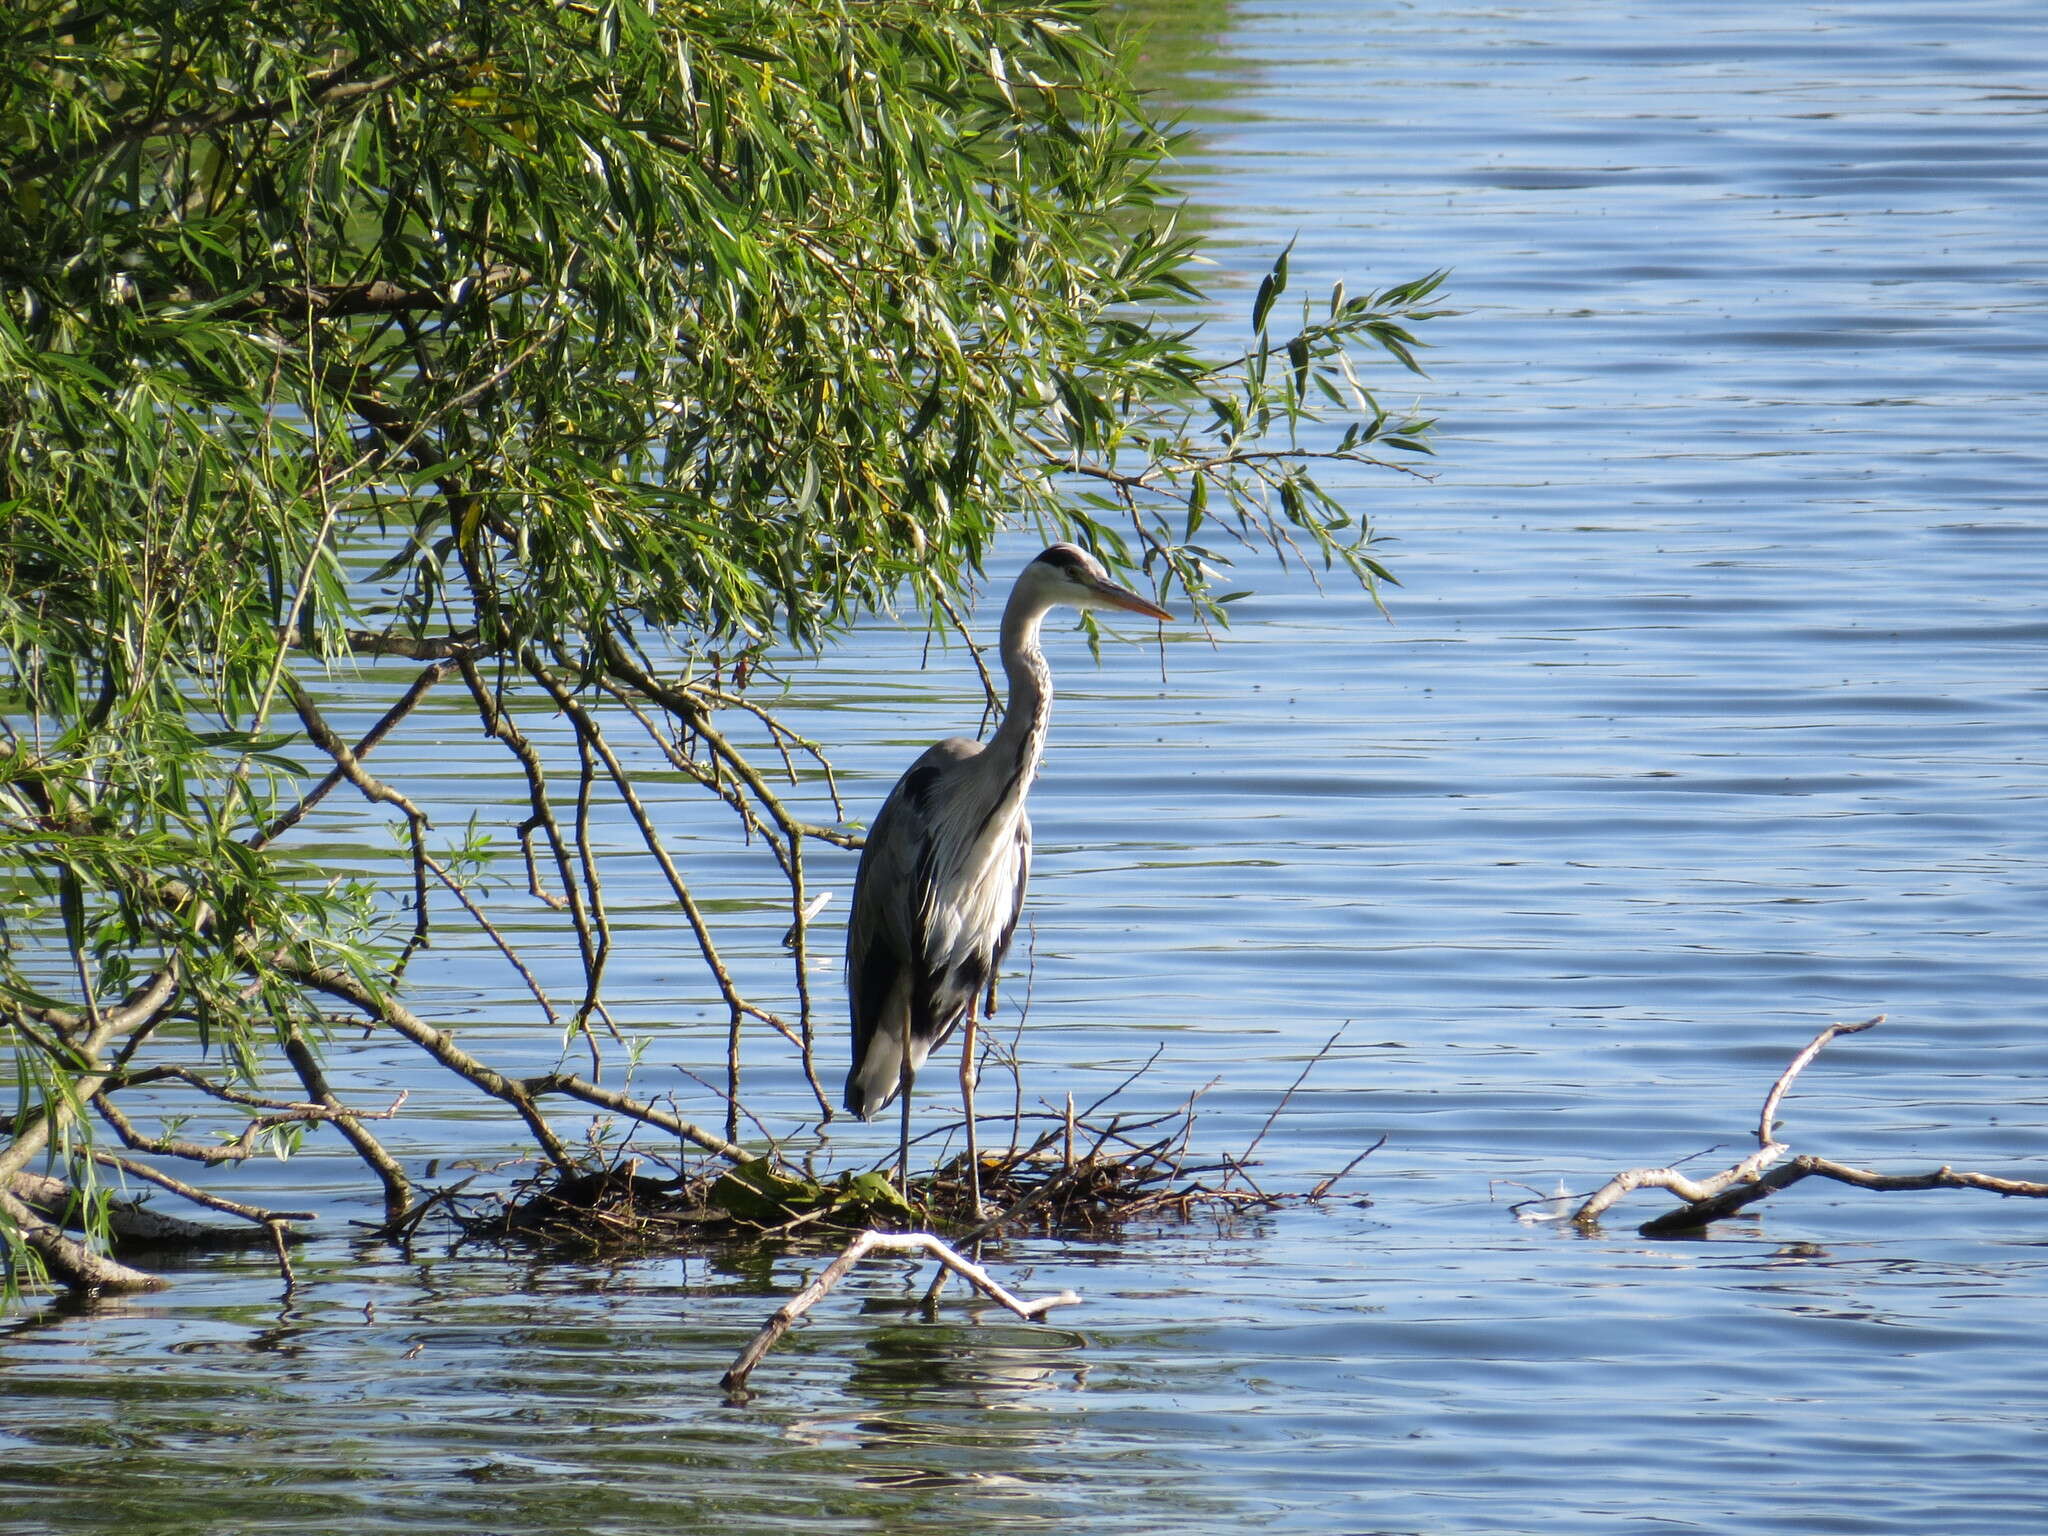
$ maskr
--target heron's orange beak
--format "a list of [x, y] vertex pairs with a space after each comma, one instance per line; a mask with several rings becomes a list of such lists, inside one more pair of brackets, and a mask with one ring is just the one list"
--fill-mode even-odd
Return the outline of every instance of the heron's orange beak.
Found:
[[1105, 580], [1091, 584], [1097, 595], [1114, 607], [1137, 613], [1162, 622], [1173, 622], [1173, 614], [1129, 589]]

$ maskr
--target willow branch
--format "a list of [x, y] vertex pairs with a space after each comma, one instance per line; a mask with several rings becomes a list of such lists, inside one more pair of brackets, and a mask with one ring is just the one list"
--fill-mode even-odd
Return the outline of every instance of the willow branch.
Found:
[[[315, 320], [447, 310], [470, 300], [487, 303], [530, 284], [534, 277], [528, 270], [500, 262], [448, 284], [420, 286], [383, 279], [351, 283], [267, 284], [256, 292], [209, 309], [211, 317], [242, 319], [273, 313], [296, 320]], [[209, 303], [207, 295], [179, 289], [164, 296], [172, 304]]]
[[522, 655], [522, 661], [600, 761], [633, 822], [683, 910], [704, 959], [733, 1017], [750, 1016], [777, 1027], [793, 1044], [801, 1043], [785, 1022], [744, 998], [724, 963], [705, 916], [667, 850], [631, 778], [623, 768], [595, 719], [564, 683], [549, 670], [530, 649]]
[[759, 812], [734, 783], [694, 759], [676, 741], [664, 735], [655, 722], [639, 705], [634, 693], [616, 681], [600, 677], [596, 685], [628, 711], [672, 767], [702, 787], [714, 792], [738, 817], [748, 840], [757, 834], [766, 842], [786, 877], [791, 871], [791, 855], [775, 829], [764, 823]]
[[781, 867], [790, 886], [793, 920], [783, 942], [794, 951], [792, 963], [798, 1000], [798, 1043], [804, 1075], [825, 1120], [832, 1117], [832, 1105], [817, 1075], [815, 1059], [815, 1010], [810, 988], [808, 950], [808, 922], [822, 904], [807, 892], [803, 863], [803, 838], [793, 830], [786, 840], [762, 822], [752, 803], [730, 782], [693, 760], [677, 743], [665, 737], [625, 685], [601, 676], [596, 685], [626, 709], [673, 767], [719, 796], [738, 816], [748, 836], [758, 832]]
[[[415, 709], [430, 688], [444, 679], [453, 668], [451, 660], [425, 668], [403, 694], [351, 748], [351, 755], [359, 762], [380, 744], [393, 728]], [[261, 848], [296, 824], [345, 778], [344, 770], [338, 765], [293, 806], [265, 829], [251, 846]]]
[[735, 1163], [750, 1160], [748, 1150], [674, 1115], [568, 1074], [556, 1073], [525, 1079], [508, 1078], [459, 1046], [446, 1032], [435, 1029], [385, 992], [368, 987], [350, 973], [335, 967], [320, 966], [286, 954], [270, 958], [271, 967], [301, 984], [340, 999], [419, 1046], [442, 1065], [491, 1096], [511, 1104], [529, 1124], [549, 1161], [566, 1171], [574, 1166], [566, 1147], [542, 1118], [535, 1101], [546, 1094], [559, 1093], [612, 1110], [656, 1127]]
[[[662, 683], [640, 666], [613, 637], [606, 636], [602, 643], [606, 667], [616, 676], [681, 719], [748, 788], [788, 837], [810, 836], [850, 849], [859, 849], [862, 838], [801, 820], [791, 814], [746, 757], [711, 723], [709, 707], [688, 690]], [[764, 718], [756, 706], [747, 706], [751, 711]]]
[[369, 987], [351, 973], [340, 968], [315, 964], [286, 953], [269, 956], [269, 964], [278, 972], [307, 987], [343, 1001], [424, 1049], [433, 1059], [489, 1095], [511, 1105], [528, 1126], [545, 1157], [564, 1172], [575, 1166], [570, 1152], [540, 1112], [523, 1084], [494, 1070], [456, 1044], [450, 1035], [429, 1025], [384, 990]]
[[465, 910], [520, 976], [551, 1026], [560, 1027], [559, 1015], [540, 983], [516, 951], [465, 888], [439, 860], [429, 857], [426, 862], [429, 869]]
[[244, 1204], [193, 1186], [140, 1162], [101, 1150], [95, 1150], [91, 1155], [95, 1162], [157, 1185], [193, 1203], [258, 1224], [281, 1224], [294, 1220], [314, 1220], [317, 1213], [310, 1211], [274, 1211]]
[[[99, 1010], [97, 1023], [76, 1043], [77, 1058], [94, 1065], [73, 1082], [71, 1089], [81, 1103], [101, 1091], [110, 1071], [96, 1065], [111, 1042], [151, 1027], [177, 992], [177, 966], [169, 965], [144, 982], [121, 1005]], [[23, 1124], [17, 1122], [11, 1143], [0, 1154], [0, 1189], [47, 1146], [55, 1117], [65, 1113], [62, 1103], [46, 1103], [41, 1114]], [[80, 1016], [74, 1026], [82, 1029], [87, 1021]]]
[[299, 93], [260, 102], [121, 123], [91, 144], [75, 146], [31, 160], [11, 172], [17, 184], [102, 157], [119, 148], [159, 137], [191, 138], [229, 128], [276, 120], [294, 112], [342, 105], [476, 64], [477, 56], [445, 59], [371, 79], [362, 78], [367, 60], [355, 60], [344, 67], [305, 79]]
[[391, 805], [407, 817], [414, 883], [415, 927], [405, 955], [426, 942], [429, 922], [426, 833], [431, 824], [423, 811], [408, 797], [369, 774], [351, 748], [332, 731], [316, 705], [294, 678], [283, 680], [289, 698], [314, 744], [334, 760], [337, 770], [371, 802]]
[[589, 1027], [590, 1017], [599, 1010], [603, 976], [611, 953], [612, 941], [601, 876], [591, 832], [590, 819], [595, 772], [591, 738], [578, 731], [578, 776], [575, 809], [575, 844], [591, 915], [593, 939], [593, 959], [586, 971], [585, 993], [573, 1023], [585, 1032], [593, 1057], [593, 1075], [600, 1075], [597, 1040]]
[[522, 842], [526, 845], [530, 888], [543, 897], [529, 843], [535, 828], [544, 831], [566, 894], [567, 906], [576, 929], [586, 975], [595, 961], [594, 944], [588, 913], [561, 830], [549, 800], [545, 774], [538, 755], [528, 739], [512, 724], [472, 660], [463, 656], [456, 660], [488, 731], [507, 747], [522, 768], [528, 785], [530, 814], [521, 828]]
[[[116, 1238], [151, 1243], [206, 1243], [220, 1240], [224, 1235], [235, 1235], [231, 1229], [223, 1229], [158, 1212], [136, 1201], [113, 1199], [106, 1203], [107, 1228]], [[81, 1193], [65, 1180], [49, 1175], [24, 1172], [12, 1176], [9, 1191], [47, 1219], [61, 1224], [77, 1206]]]
[[753, 1160], [754, 1154], [736, 1142], [716, 1135], [655, 1106], [568, 1074], [549, 1074], [525, 1080], [523, 1086], [534, 1096], [557, 1093], [610, 1110], [674, 1135], [735, 1164]]
[[942, 612], [953, 630], [963, 642], [974, 665], [983, 689], [985, 707], [983, 721], [984, 726], [1002, 715], [1004, 700], [985, 661], [984, 647], [976, 641], [964, 617], [946, 593], [935, 586], [931, 592], [932, 599]]
[[[294, 1028], [284, 1040], [284, 1052], [307, 1093], [378, 1178], [384, 1189], [384, 1204], [387, 1222], [402, 1219], [410, 1208], [412, 1196], [411, 1184], [401, 1165], [361, 1123], [362, 1116], [346, 1108], [331, 1090], [318, 1057], [300, 1031]], [[396, 1111], [395, 1105], [378, 1118], [385, 1118]]]

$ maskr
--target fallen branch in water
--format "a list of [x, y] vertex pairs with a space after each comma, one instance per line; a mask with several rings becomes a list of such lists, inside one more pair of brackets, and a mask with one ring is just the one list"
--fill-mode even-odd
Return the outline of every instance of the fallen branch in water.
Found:
[[857, 1235], [814, 1281], [776, 1311], [720, 1379], [728, 1393], [741, 1393], [751, 1372], [796, 1321], [833, 1290], [860, 1261], [873, 1251], [925, 1253], [1021, 1318], [1033, 1321], [1053, 1307], [1080, 1303], [1079, 1295], [1069, 1290], [1029, 1302], [1015, 1296], [993, 1279], [982, 1266], [971, 1262], [930, 1233], [885, 1233], [869, 1230]]
[[76, 1291], [120, 1293], [160, 1289], [169, 1283], [161, 1277], [126, 1266], [66, 1236], [55, 1224], [45, 1219], [8, 1189], [0, 1189], [0, 1222], [4, 1222], [16, 1240], [39, 1258], [50, 1278]]
[[1811, 1154], [1791, 1155], [1791, 1148], [1775, 1139], [1777, 1108], [1794, 1080], [1834, 1038], [1867, 1030], [1884, 1021], [1881, 1014], [1859, 1024], [1833, 1024], [1816, 1036], [1780, 1074], [1764, 1100], [1757, 1129], [1758, 1150], [1728, 1169], [1707, 1179], [1693, 1180], [1672, 1167], [1632, 1169], [1615, 1176], [1580, 1204], [1570, 1219], [1582, 1227], [1594, 1225], [1602, 1214], [1627, 1195], [1641, 1188], [1660, 1188], [1677, 1195], [1684, 1204], [1641, 1225], [1642, 1235], [1655, 1236], [1697, 1229], [1809, 1177], [1821, 1177], [1871, 1191], [1974, 1187], [2007, 1196], [2048, 1198], [2048, 1183], [2004, 1178], [1944, 1166], [1925, 1174], [1884, 1175]]

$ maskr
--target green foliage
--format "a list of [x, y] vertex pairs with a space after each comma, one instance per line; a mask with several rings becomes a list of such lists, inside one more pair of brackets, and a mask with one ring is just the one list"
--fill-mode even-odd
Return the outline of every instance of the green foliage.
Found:
[[[0, 1012], [26, 1085], [97, 1070], [176, 1017], [249, 1081], [265, 1042], [315, 1031], [309, 984], [371, 1012], [393, 978], [368, 942], [374, 894], [331, 886], [268, 846], [310, 778], [275, 716], [286, 701], [340, 774], [350, 763], [291, 683], [287, 654], [493, 658], [494, 681], [465, 670], [482, 719], [516, 757], [523, 749], [505, 673], [585, 699], [600, 679], [699, 734], [725, 766], [704, 782], [767, 834], [801, 908], [805, 836], [708, 724], [728, 699], [635, 672], [650, 635], [688, 654], [808, 647], [905, 591], [934, 611], [974, 577], [998, 532], [1023, 520], [1224, 611], [1207, 587], [1231, 540], [1300, 549], [1373, 582], [1369, 531], [1309, 473], [1315, 462], [1418, 450], [1427, 424], [1390, 417], [1357, 371], [1372, 351], [1409, 367], [1434, 277], [1277, 323], [1289, 283], [1285, 254], [1259, 290], [1250, 348], [1215, 358], [1186, 319], [1198, 242], [1177, 229], [1159, 177], [1173, 140], [1130, 85], [1126, 55], [1086, 0], [281, 1], [260, 7], [215, 0], [18, 1], [0, 26], [0, 875], [31, 896], [29, 921], [0, 930]], [[590, 970], [580, 1022], [599, 1007], [604, 927], [587, 845], [549, 819], [543, 768], [524, 756], [539, 831], [550, 843]], [[102, 1009], [168, 975], [170, 1001], [107, 1029]], [[596, 715], [578, 721], [586, 796], [602, 749]], [[421, 937], [430, 863], [411, 819]], [[700, 926], [698, 940], [738, 1019], [744, 1011]], [[79, 1114], [25, 1088], [44, 1125]], [[403, 807], [355, 769], [358, 790]]]
[[741, 1163], [713, 1183], [709, 1197], [714, 1206], [734, 1221], [766, 1230], [784, 1227], [795, 1221], [820, 1221], [831, 1226], [854, 1227], [919, 1221], [923, 1215], [881, 1172], [844, 1172], [832, 1182], [809, 1178], [779, 1168], [762, 1158]]

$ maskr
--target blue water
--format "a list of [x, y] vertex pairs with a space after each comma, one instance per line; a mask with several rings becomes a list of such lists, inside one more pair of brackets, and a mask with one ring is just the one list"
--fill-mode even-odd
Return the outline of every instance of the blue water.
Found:
[[[251, 1174], [331, 1212], [289, 1301], [257, 1259], [207, 1260], [166, 1293], [78, 1317], [42, 1312], [0, 1344], [0, 1528], [201, 1531], [1053, 1530], [1058, 1531], [2032, 1533], [2048, 1527], [2048, 1390], [2035, 1342], [2048, 1293], [2048, 1206], [1964, 1191], [1876, 1194], [1809, 1182], [1692, 1242], [1637, 1237], [1661, 1197], [1637, 1195], [1594, 1236], [1513, 1221], [1507, 1201], [1686, 1156], [1705, 1173], [1747, 1149], [1764, 1088], [1827, 1021], [1889, 1015], [1820, 1058], [1781, 1111], [1792, 1145], [1891, 1172], [1953, 1166], [2048, 1178], [2048, 1050], [2042, 1032], [2048, 613], [2042, 404], [2048, 389], [2048, 16], [2026, 3], [1471, 6], [1244, 2], [1184, 93], [1204, 105], [1183, 178], [1219, 242], [1218, 313], [1238, 325], [1252, 282], [1291, 235], [1298, 291], [1454, 270], [1427, 381], [1379, 380], [1443, 422], [1433, 481], [1359, 475], [1346, 493], [1391, 538], [1390, 620], [1360, 595], [1248, 557], [1232, 630], [1104, 650], [1052, 636], [1062, 693], [1041, 785], [1023, 1074], [1028, 1099], [1092, 1098], [1160, 1051], [1133, 1101], [1163, 1104], [1202, 1087], [1197, 1147], [1243, 1147], [1314, 1050], [1344, 1032], [1260, 1148], [1262, 1182], [1299, 1189], [1388, 1138], [1323, 1208], [995, 1254], [1020, 1289], [1077, 1288], [1087, 1301], [1036, 1327], [956, 1301], [928, 1321], [909, 1265], [864, 1270], [761, 1368], [753, 1403], [726, 1405], [715, 1376], [814, 1259], [729, 1270], [697, 1258], [587, 1267], [350, 1245], [343, 1222], [372, 1213], [353, 1165], [316, 1156]], [[884, 624], [792, 677], [792, 717], [831, 742], [859, 816], [925, 741], [973, 726], [979, 709], [967, 658]], [[622, 851], [606, 881], [620, 909], [619, 1016], [650, 1042], [638, 1082], [716, 1115], [679, 1072], [723, 1059], [718, 1009], [649, 864]], [[538, 1069], [561, 1047], [489, 951], [452, 945], [421, 962], [420, 1005], [492, 1059]], [[748, 975], [772, 990], [785, 918], [745, 852], [678, 793], [664, 813]], [[395, 1047], [349, 1057], [351, 1096], [413, 1090], [408, 1155], [495, 1158], [517, 1137]], [[471, 804], [501, 815], [511, 781], [454, 728], [385, 766], [454, 824]], [[361, 859], [375, 819], [340, 805], [315, 833], [338, 864]], [[770, 1102], [802, 1107], [787, 1055], [764, 1037], [748, 1059]], [[550, 927], [505, 892], [502, 917], [548, 956]], [[817, 857], [812, 873], [843, 913], [852, 859]], [[843, 1155], [880, 1150], [885, 1130], [834, 1128]]]

